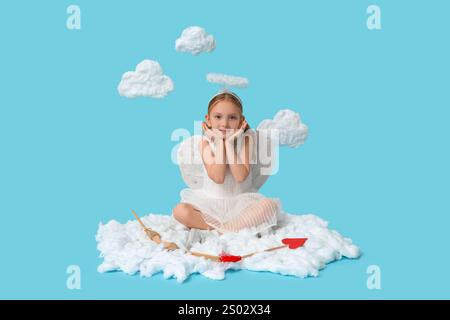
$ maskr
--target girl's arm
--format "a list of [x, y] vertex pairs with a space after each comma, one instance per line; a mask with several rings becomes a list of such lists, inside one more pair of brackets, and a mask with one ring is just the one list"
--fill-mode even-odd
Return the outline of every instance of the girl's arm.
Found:
[[[234, 143], [235, 142], [226, 140], [225, 143], [227, 162], [229, 164], [231, 172], [233, 176], [238, 183], [242, 182], [246, 179], [250, 172], [250, 150], [252, 150], [253, 144], [252, 139], [248, 136], [244, 136], [244, 143], [241, 143], [241, 149], [235, 152]], [[236, 149], [240, 146], [238, 145]]]
[[217, 139], [216, 144], [216, 153], [213, 152], [210, 145], [208, 141], [202, 138], [201, 142], [201, 153], [203, 162], [207, 171], [208, 176], [215, 182], [219, 184], [224, 184], [227, 163], [226, 162], [225, 147], [224, 143], [222, 139]]

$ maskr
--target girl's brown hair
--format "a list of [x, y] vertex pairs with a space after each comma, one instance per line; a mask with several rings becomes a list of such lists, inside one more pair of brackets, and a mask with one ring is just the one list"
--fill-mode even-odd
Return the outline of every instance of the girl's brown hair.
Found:
[[[209, 115], [212, 109], [218, 102], [223, 101], [230, 101], [238, 107], [242, 116], [243, 112], [243, 108], [242, 103], [238, 96], [233, 93], [227, 92], [222, 92], [222, 93], [215, 95], [210, 101], [208, 105], [208, 115]], [[247, 123], [247, 126], [244, 131], [248, 130], [250, 127]]]

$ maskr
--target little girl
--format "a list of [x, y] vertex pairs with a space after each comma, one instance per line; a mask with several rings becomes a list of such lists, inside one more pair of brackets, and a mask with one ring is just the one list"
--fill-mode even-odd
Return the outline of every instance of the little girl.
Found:
[[276, 224], [278, 213], [281, 209], [281, 202], [277, 199], [266, 198], [262, 194], [250, 191], [252, 186], [251, 164], [250, 157], [253, 146], [252, 139], [245, 133], [249, 127], [243, 115], [243, 109], [241, 99], [234, 93], [227, 91], [223, 91], [213, 97], [210, 101], [208, 107], [208, 112], [202, 125], [204, 133], [198, 147], [203, 160], [204, 180], [203, 187], [199, 189], [186, 188], [180, 191], [181, 202], [174, 208], [172, 213], [175, 219], [189, 228], [204, 229], [210, 230], [215, 229], [221, 233], [234, 232], [247, 228], [251, 228], [257, 233]]

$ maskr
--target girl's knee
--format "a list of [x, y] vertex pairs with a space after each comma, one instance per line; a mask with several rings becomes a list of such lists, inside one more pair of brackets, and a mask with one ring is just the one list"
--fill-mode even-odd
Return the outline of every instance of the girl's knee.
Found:
[[276, 215], [280, 208], [278, 202], [272, 199], [264, 199], [260, 201], [262, 205], [266, 210], [264, 210], [268, 212], [271, 214]]
[[278, 207], [278, 203], [272, 199], [264, 199], [260, 201], [263, 206], [271, 208], [271, 209], [276, 208]]
[[189, 219], [190, 214], [190, 210], [189, 205], [188, 205], [184, 203], [180, 203], [172, 210], [173, 217], [181, 223], [185, 224]]

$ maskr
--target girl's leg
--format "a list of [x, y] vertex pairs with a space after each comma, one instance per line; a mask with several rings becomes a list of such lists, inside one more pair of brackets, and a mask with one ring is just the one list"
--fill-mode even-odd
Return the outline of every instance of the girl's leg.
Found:
[[173, 214], [174, 218], [184, 225], [189, 228], [193, 228], [205, 230], [212, 230], [213, 228], [204, 221], [202, 217], [201, 212], [191, 205], [187, 203], [179, 203], [173, 210], [172, 214]]
[[271, 199], [264, 199], [246, 209], [243, 213], [232, 220], [224, 224], [223, 229], [227, 231], [236, 232], [242, 229], [257, 226], [266, 222], [272, 220], [279, 210], [279, 206], [277, 202]]

